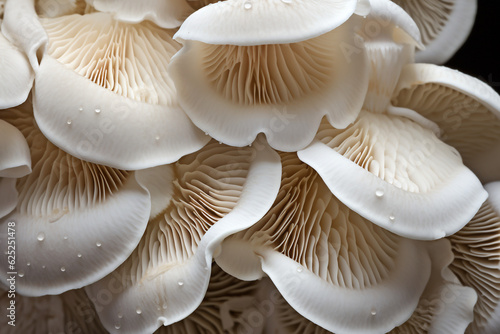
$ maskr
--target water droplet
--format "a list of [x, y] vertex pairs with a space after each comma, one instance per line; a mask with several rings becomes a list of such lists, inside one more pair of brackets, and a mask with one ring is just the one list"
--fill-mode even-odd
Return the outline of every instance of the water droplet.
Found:
[[63, 272], [67, 271], [65, 270], [67, 269], [63, 266], [59, 269]]
[[378, 313], [377, 312], [375, 308], [372, 308], [371, 312], [370, 312], [372, 316], [374, 316]]
[[63, 238], [64, 240], [68, 240], [68, 236], [65, 235]]
[[42, 269], [45, 269], [47, 267], [44, 265], [42, 265]]
[[117, 329], [117, 330], [121, 328], [120, 324], [115, 324], [115, 329]]
[[250, 1], [246, 1], [244, 4], [244, 9], [249, 10], [252, 8], [252, 3]]
[[32, 264], [29, 262], [28, 261], [26, 265], [29, 266]]
[[301, 267], [297, 267], [297, 272], [301, 273], [303, 270], [303, 268]]
[[160, 140], [160, 136], [158, 135], [156, 135], [155, 138], [156, 141], [159, 141]]
[[102, 243], [101, 245], [101, 242], [96, 242], [96, 246], [99, 247], [101, 247]]
[[81, 112], [84, 110], [83, 107], [79, 107], [78, 111], [79, 110]]
[[101, 110], [100, 108], [95, 108], [95, 113], [98, 114], [102, 111]]
[[381, 189], [377, 189], [375, 192], [376, 197], [380, 198], [384, 196], [384, 191]]
[[396, 222], [395, 221], [395, 216], [391, 214], [389, 217], [389, 221], [392, 223]]
[[71, 125], [72, 124], [72, 120], [70, 119], [69, 119], [66, 121], [67, 125]]
[[208, 271], [210, 269], [208, 268], [210, 267], [206, 266], [205, 265], [204, 270]]
[[81, 258], [82, 256], [81, 252], [80, 254], [79, 252], [77, 255], [78, 258]]
[[136, 311], [137, 314], [141, 314], [142, 312], [143, 311], [139, 308], [137, 308]]
[[123, 318], [123, 315], [120, 313], [118, 313], [117, 316], [119, 319]]
[[37, 240], [41, 242], [42, 241], [45, 239], [45, 234], [43, 232], [39, 232], [41, 233], [38, 233], [37, 238]]
[[24, 273], [22, 272], [18, 272], [18, 276], [21, 278], [24, 277]]
[[162, 307], [163, 309], [167, 309], [167, 305], [168, 306], [166, 302], [164, 303], [163, 303]]
[[178, 285], [182, 287], [184, 284], [184, 282], [180, 280], [179, 282], [178, 280]]
[[207, 132], [205, 132], [205, 135], [209, 135], [209, 133]]

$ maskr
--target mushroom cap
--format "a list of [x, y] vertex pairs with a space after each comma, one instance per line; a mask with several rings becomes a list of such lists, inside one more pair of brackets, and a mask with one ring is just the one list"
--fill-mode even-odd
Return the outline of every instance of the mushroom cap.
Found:
[[[32, 173], [17, 180], [16, 187], [19, 197], [15, 210], [0, 220], [0, 227], [5, 230], [14, 221], [16, 232], [16, 270], [25, 274], [16, 281], [16, 290], [20, 293], [29, 296], [38, 296], [48, 294], [58, 294], [71, 289], [79, 288], [99, 280], [120, 265], [130, 254], [139, 242], [148, 222], [150, 210], [150, 194], [137, 180], [134, 173], [94, 164], [73, 157], [51, 144], [36, 127], [32, 114], [25, 110], [9, 109], [0, 114], [2, 119], [16, 126], [26, 138], [31, 152]], [[8, 268], [7, 257], [1, 257], [0, 262], [1, 268]], [[7, 246], [7, 235], [5, 233], [0, 240], [1, 247]], [[8, 275], [5, 269], [0, 272], [3, 283]]]
[[334, 129], [324, 121], [321, 125], [315, 140], [308, 148], [298, 152], [299, 158], [317, 171], [335, 196], [351, 209], [372, 222], [392, 232], [405, 237], [426, 240], [438, 239], [454, 233], [463, 227], [475, 214], [487, 196], [479, 180], [462, 162], [459, 154], [451, 147], [440, 141], [432, 131], [404, 117], [399, 116], [362, 112], [356, 122], [345, 130]]
[[[335, 29], [348, 20], [357, 11], [358, 6], [367, 7], [366, 1], [350, 0], [328, 0], [311, 2], [306, 0], [283, 1], [279, 0], [228, 0], [212, 4], [200, 9], [186, 19], [174, 37], [184, 41], [198, 41], [206, 44], [223, 45], [253, 46], [257, 45], [295, 43], [317, 37]], [[362, 11], [366, 15], [366, 7]]]
[[166, 67], [172, 55], [178, 50], [179, 46], [171, 37], [173, 32], [159, 28], [148, 22], [133, 25], [113, 20], [109, 14], [93, 13], [84, 16], [74, 15], [41, 20], [51, 40], [35, 77], [36, 85], [34, 100], [35, 117], [42, 132], [58, 147], [81, 159], [121, 169], [141, 169], [177, 161], [181, 156], [196, 151], [208, 142], [210, 138], [192, 124], [177, 103], [177, 95], [173, 82], [166, 72]]
[[460, 48], [467, 38], [472, 28], [475, 18], [477, 7], [477, 0], [392, 0], [397, 4], [403, 8], [415, 21], [421, 32], [423, 44], [426, 50], [422, 50], [416, 53], [416, 61], [420, 63], [434, 63], [441, 64], [446, 62]]
[[441, 139], [458, 150], [466, 165], [484, 182], [494, 181], [500, 179], [500, 97], [491, 87], [477, 79], [449, 68], [426, 64], [411, 64], [404, 67], [394, 94], [392, 102], [395, 106], [411, 109], [437, 124], [442, 132]]
[[[284, 151], [295, 151], [306, 146], [313, 138], [321, 119], [325, 115], [334, 126], [344, 128], [356, 118], [363, 102], [368, 82], [368, 63], [362, 45], [362, 40], [354, 33], [356, 21], [351, 19], [333, 30], [306, 40], [291, 42], [287, 39], [279, 40], [277, 44], [261, 44], [271, 42], [258, 37], [266, 35], [258, 29], [263, 26], [255, 16], [250, 15], [254, 28], [250, 30], [234, 29], [225, 23], [225, 18], [214, 21], [231, 31], [235, 39], [251, 34], [255, 35], [255, 42], [243, 45], [211, 44], [206, 43], [228, 43], [230, 40], [208, 40], [186, 30], [191, 24], [183, 25], [177, 34], [181, 38], [187, 38], [182, 49], [173, 58], [168, 70], [176, 84], [181, 105], [192, 121], [201, 129], [217, 140], [232, 146], [244, 146], [252, 143], [259, 133], [264, 133], [273, 148]], [[296, 10], [295, 5], [315, 8], [328, 2], [295, 2], [289, 5]], [[234, 4], [236, 1], [227, 1], [205, 7], [193, 15], [203, 12], [207, 9], [214, 11], [218, 6]], [[209, 30], [207, 23], [195, 27], [202, 34]], [[255, 7], [264, 8], [269, 1], [255, 2]], [[348, 48], [352, 45], [357, 45], [357, 50], [351, 54]], [[273, 1], [276, 6], [288, 5], [280, 1]], [[206, 18], [200, 14], [199, 19]], [[271, 32], [275, 30], [261, 30]]]
[[125, 22], [132, 23], [139, 23], [145, 20], [150, 20], [160, 27], [170, 29], [179, 27], [182, 23], [193, 11], [186, 0], [100, 0], [85, 0], [92, 6], [99, 11], [113, 14], [114, 19]]
[[18, 194], [15, 186], [16, 182], [16, 178], [23, 177], [31, 172], [31, 161], [29, 149], [25, 139], [21, 132], [8, 123], [0, 119], [0, 218], [4, 217], [16, 207]]
[[88, 6], [85, 0], [66, 0], [62, 1], [46, 0], [35, 0], [35, 10], [39, 17], [48, 17], [50, 18], [64, 16], [64, 15], [79, 14], [83, 15], [87, 9]]
[[18, 0], [6, 2], [4, 16], [1, 28], [2, 34], [15, 46], [24, 52], [28, 59], [35, 73], [38, 68], [40, 59], [45, 49], [48, 38], [39, 20], [35, 9], [34, 0]]
[[495, 182], [485, 185], [490, 197], [483, 205], [474, 218], [461, 230], [449, 237], [455, 254], [455, 259], [450, 267], [464, 285], [474, 288], [478, 296], [478, 301], [474, 309], [474, 320], [468, 329], [467, 333], [473, 333], [492, 334], [497, 333], [500, 325], [500, 257], [498, 253], [500, 246], [500, 182]]
[[335, 198], [318, 174], [310, 167], [301, 162], [294, 153], [282, 154], [283, 170], [281, 188], [273, 207], [259, 222], [248, 229], [228, 238], [223, 242], [220, 255], [215, 258], [220, 267], [230, 274], [244, 280], [258, 279], [267, 274], [290, 305], [306, 318], [331, 331], [338, 333], [377, 333], [386, 332], [408, 319], [414, 310], [430, 276], [431, 266], [429, 255], [423, 242], [399, 237], [373, 224], [352, 211]]
[[[277, 153], [265, 145], [256, 144], [252, 147], [234, 148], [213, 141], [199, 151], [184, 157], [174, 164], [138, 171], [139, 179], [155, 179], [163, 185], [162, 193], [151, 190], [151, 194], [160, 194], [160, 199], [152, 201], [158, 209], [163, 202], [162, 210], [156, 210], [157, 214], [151, 217], [141, 242], [128, 259], [115, 271], [100, 281], [87, 287], [87, 292], [94, 301], [99, 293], [112, 285], [113, 291], [105, 301], [95, 303], [103, 324], [110, 333], [150, 333], [162, 325], [168, 325], [184, 319], [200, 305], [209, 283], [212, 258], [222, 240], [227, 236], [250, 226], [259, 220], [271, 206], [278, 190], [281, 167]], [[115, 329], [116, 321], [120, 321], [120, 330]], [[156, 177], [148, 177], [148, 173], [155, 173]]]
[[2, 73], [2, 79], [0, 82], [0, 109], [4, 109], [20, 105], [27, 99], [33, 83], [34, 74], [26, 56], [16, 47], [7, 40], [0, 30], [0, 73]]

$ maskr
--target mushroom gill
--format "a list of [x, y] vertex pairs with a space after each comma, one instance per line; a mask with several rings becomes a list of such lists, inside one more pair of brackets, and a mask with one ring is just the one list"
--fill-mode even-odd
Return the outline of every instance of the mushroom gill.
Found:
[[[392, 329], [398, 321], [403, 322], [411, 315], [427, 281], [430, 270], [429, 259], [420, 242], [402, 238], [373, 224], [352, 211], [335, 198], [318, 174], [299, 160], [294, 153], [282, 154], [283, 173], [280, 191], [272, 208], [258, 223], [246, 230], [229, 237], [223, 242], [221, 254], [215, 259], [223, 270], [241, 279], [257, 279], [267, 274], [293, 308], [310, 320], [329, 330], [348, 333], [353, 332], [374, 333]], [[384, 302], [389, 286], [393, 297], [390, 304]], [[420, 262], [418, 269], [411, 263]]]
[[418, 26], [421, 33], [422, 41], [426, 49], [416, 53], [417, 62], [426, 63], [445, 63], [457, 51], [467, 38], [472, 28], [474, 22], [477, 4], [477, 0], [391, 0], [400, 6], [411, 16]]
[[490, 201], [486, 201], [473, 219], [461, 230], [455, 234], [449, 237], [455, 254], [455, 259], [450, 267], [464, 285], [474, 288], [478, 295], [478, 301], [474, 309], [474, 320], [468, 328], [466, 333], [490, 333], [492, 327], [490, 322], [495, 322], [496, 312], [500, 304], [500, 258], [497, 253], [500, 246], [500, 214]]
[[[17, 243], [17, 258], [16, 269], [24, 275], [17, 282], [17, 291], [29, 296], [36, 296], [61, 293], [65, 291], [87, 285], [105, 276], [125, 260], [138, 243], [147, 223], [151, 204], [147, 190], [136, 181], [134, 173], [94, 164], [80, 160], [61, 150], [48, 141], [37, 127], [28, 102], [27, 107], [5, 110], [0, 114], [3, 120], [15, 126], [25, 137], [31, 152], [32, 172], [26, 176], [17, 179], [16, 188], [19, 195], [17, 205], [14, 211], [0, 221], [0, 226], [7, 226], [8, 222], [16, 221]], [[1, 243], [7, 242], [3, 237]]]
[[166, 74], [166, 68], [170, 59], [180, 48], [179, 44], [172, 40], [173, 31], [162, 29], [147, 21], [137, 24], [130, 24], [114, 21], [110, 15], [102, 13], [95, 13], [81, 16], [71, 15], [58, 18], [40, 20], [49, 37], [48, 54], [66, 67], [72, 70], [96, 84], [124, 97], [147, 103], [165, 105], [171, 105], [175, 95], [175, 90], [173, 82]]
[[336, 76], [336, 67], [342, 55], [335, 52], [338, 47], [339, 41], [335, 33], [328, 33], [315, 38], [297, 43], [283, 44], [270, 44], [250, 46], [201, 44], [198, 46], [201, 57], [201, 66], [207, 81], [215, 93], [235, 104], [250, 106], [264, 104], [287, 104], [306, 96], [317, 93], [329, 85]]

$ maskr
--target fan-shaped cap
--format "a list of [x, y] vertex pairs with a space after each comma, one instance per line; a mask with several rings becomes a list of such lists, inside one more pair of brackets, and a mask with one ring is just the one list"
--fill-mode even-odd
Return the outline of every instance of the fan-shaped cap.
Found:
[[417, 52], [416, 57], [417, 62], [426, 63], [436, 63], [440, 64], [446, 62], [461, 46], [465, 41], [471, 31], [475, 18], [477, 4], [477, 0], [392, 0], [397, 4], [403, 8], [415, 21], [420, 30], [425, 50]]
[[[447, 334], [463, 333], [467, 325], [473, 319], [472, 310], [477, 296], [471, 288], [461, 286], [448, 267], [453, 258], [449, 242], [442, 240], [427, 245], [432, 259], [432, 267], [431, 276], [415, 310], [411, 317], [401, 325], [391, 330], [388, 334], [405, 334], [412, 333]], [[277, 292], [267, 292], [268, 300], [272, 301], [275, 307], [268, 322], [272, 329], [267, 333], [284, 334], [324, 334], [331, 333], [301, 316], [283, 299], [276, 296]], [[377, 316], [378, 312], [373, 309], [373, 317]], [[387, 294], [386, 298], [391, 299], [392, 295]]]
[[[217, 140], [232, 146], [244, 146], [250, 144], [260, 132], [264, 133], [273, 148], [285, 151], [295, 151], [306, 146], [313, 138], [321, 119], [325, 114], [334, 126], [342, 128], [353, 122], [361, 108], [368, 84], [368, 64], [361, 41], [354, 31], [356, 22], [350, 20], [338, 27], [319, 36], [315, 33], [299, 38], [271, 38], [272, 34], [284, 28], [276, 22], [287, 15], [274, 16], [273, 6], [290, 6], [299, 16], [310, 10], [329, 12], [322, 6], [336, 8], [329, 2], [294, 1], [290, 4], [280, 1], [256, 1], [250, 11], [270, 13], [276, 18], [267, 23], [280, 29], [272, 29], [260, 21], [259, 16], [249, 15], [247, 25], [254, 28], [244, 29], [240, 18], [238, 28], [227, 24], [228, 17], [221, 17], [216, 8], [234, 8], [238, 10], [245, 3], [237, 1], [227, 1], [205, 7], [193, 14], [203, 22], [192, 29], [189, 18], [176, 35], [185, 40], [183, 48], [174, 57], [169, 67], [169, 72], [175, 81], [181, 105], [194, 123]], [[232, 33], [228, 35], [211, 33], [214, 39], [202, 38], [212, 30], [209, 26], [220, 26]], [[351, 54], [345, 50], [348, 45], [360, 45], [358, 51]], [[300, 21], [288, 21], [286, 27], [300, 28]], [[319, 24], [323, 16], [313, 18]], [[345, 0], [345, 6], [354, 2]], [[327, 28], [333, 29], [337, 24]]]
[[[11, 109], [2, 111], [1, 117], [18, 128], [25, 136], [31, 151], [32, 173], [17, 180], [16, 188], [19, 193], [19, 199], [15, 210], [0, 220], [0, 227], [5, 231], [14, 224], [16, 232], [16, 270], [24, 275], [16, 280], [16, 290], [20, 293], [29, 296], [38, 296], [48, 294], [58, 294], [71, 289], [79, 288], [99, 280], [120, 265], [130, 254], [139, 242], [146, 227], [150, 211], [149, 193], [136, 179], [134, 173], [115, 169], [82, 161], [67, 154], [50, 143], [35, 126], [33, 116], [19, 109]], [[8, 270], [7, 257], [1, 257], [0, 262], [0, 276], [5, 285]], [[7, 249], [7, 235], [3, 234], [0, 240], [0, 246]]]
[[483, 182], [494, 181], [500, 179], [500, 96], [489, 86], [477, 79], [449, 68], [426, 64], [411, 64], [404, 67], [392, 101], [395, 106], [407, 108], [414, 110], [437, 124], [442, 132], [441, 139], [459, 151], [465, 163]]
[[472, 220], [461, 230], [450, 237], [455, 257], [451, 267], [462, 283], [475, 289], [478, 295], [478, 302], [474, 309], [474, 321], [469, 327], [467, 333], [496, 334], [500, 325], [500, 257], [498, 253], [500, 246], [500, 182], [494, 182], [485, 186], [490, 196]]
[[[164, 203], [160, 213], [151, 218], [143, 238], [133, 253], [119, 268], [99, 282], [87, 287], [87, 292], [95, 304], [104, 327], [112, 333], [150, 333], [163, 324], [168, 325], [183, 319], [196, 309], [203, 299], [209, 282], [212, 256], [225, 237], [248, 227], [258, 221], [271, 206], [278, 191], [281, 167], [277, 153], [265, 145], [241, 148], [230, 147], [213, 141], [200, 151], [182, 158], [175, 164], [139, 171], [139, 178], [143, 179], [148, 173], [154, 172], [159, 180], [162, 174], [165, 186], [160, 200], [152, 202]], [[105, 293], [107, 297], [100, 300], [99, 296]]]
[[0, 109], [4, 109], [20, 105], [26, 100], [33, 84], [34, 75], [27, 58], [23, 53], [6, 39], [0, 31], [0, 73], [2, 73], [2, 79], [0, 82]]
[[2, 23], [1, 30], [2, 34], [15, 46], [24, 52], [35, 72], [38, 68], [40, 59], [45, 49], [48, 38], [43, 28], [38, 19], [35, 9], [34, 0], [16, 0], [6, 2], [5, 7], [4, 19]]
[[438, 239], [454, 233], [464, 226], [475, 214], [487, 196], [479, 180], [462, 162], [459, 154], [451, 147], [440, 141], [433, 132], [404, 117], [363, 112], [356, 122], [346, 130], [336, 130], [324, 121], [315, 140], [308, 148], [298, 152], [299, 158], [318, 172], [335, 196], [351, 209], [367, 219], [395, 233], [406, 237], [427, 240]]
[[[91, 302], [86, 295], [84, 291], [80, 290], [72, 290], [57, 296], [28, 297], [17, 294], [15, 298], [15, 326], [4, 324], [2, 328], [2, 334], [15, 334], [24, 333], [28, 334], [45, 333], [82, 333], [103, 334], [107, 333], [101, 325]], [[0, 305], [8, 305], [12, 299], [9, 296], [9, 292], [0, 292]], [[11, 317], [7, 316], [7, 321], [10, 321]], [[19, 275], [16, 279], [23, 279]]]
[[17, 191], [15, 187], [16, 182], [16, 178], [23, 177], [31, 172], [31, 161], [29, 149], [24, 136], [15, 127], [0, 119], [0, 218], [4, 217], [16, 207], [17, 203]]
[[82, 159], [122, 169], [140, 169], [178, 161], [181, 156], [196, 151], [211, 139], [194, 126], [177, 104], [177, 94], [173, 83], [165, 70], [171, 56], [180, 48], [171, 38], [172, 32], [160, 28], [149, 22], [133, 25], [114, 21], [108, 13], [94, 13], [82, 16], [76, 15], [41, 20], [51, 40], [36, 76], [36, 86], [34, 103], [35, 117], [43, 133], [56, 145], [73, 155]]
[[114, 18], [120, 21], [132, 23], [138, 23], [148, 19], [161, 27], [169, 29], [178, 27], [193, 11], [186, 0], [143, 0], [139, 1], [135, 0], [85, 0], [98, 10], [104, 12], [112, 13]]
[[294, 309], [305, 317], [330, 331], [342, 333], [379, 333], [386, 332], [408, 319], [413, 312], [429, 278], [431, 268], [430, 259], [423, 242], [399, 237], [371, 223], [349, 209], [335, 198], [317, 173], [298, 159], [294, 153], [282, 154], [283, 173], [280, 191], [271, 210], [256, 224], [250, 228], [226, 239], [222, 244], [221, 254], [215, 259], [221, 268], [230, 274], [244, 280], [257, 279], [263, 276], [263, 272], [269, 276], [283, 296]]

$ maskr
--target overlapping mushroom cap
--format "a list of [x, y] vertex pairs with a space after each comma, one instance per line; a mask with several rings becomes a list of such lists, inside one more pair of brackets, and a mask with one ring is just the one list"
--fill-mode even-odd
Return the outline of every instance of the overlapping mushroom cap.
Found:
[[[0, 114], [1, 120], [15, 126], [26, 138], [31, 156], [32, 172], [25, 176], [15, 175], [13, 193], [17, 192], [19, 196], [14, 209], [11, 213], [0, 219], [0, 227], [7, 232], [10, 222], [14, 222], [16, 234], [16, 270], [20, 276], [16, 284], [17, 291], [25, 295], [36, 296], [61, 293], [70, 289], [79, 288], [94, 282], [111, 272], [126, 259], [139, 242], [147, 224], [151, 206], [149, 193], [143, 185], [136, 180], [135, 173], [116, 169], [79, 160], [56, 147], [46, 139], [36, 126], [32, 114], [30, 100], [20, 108], [5, 110]], [[8, 270], [7, 257], [0, 257], [0, 276], [4, 285]], [[2, 234], [0, 246], [6, 248], [8, 244], [7, 234]], [[12, 196], [8, 191], [4, 196]]]
[[[25, 51], [35, 71], [34, 111], [37, 124], [48, 139], [60, 148], [81, 159], [122, 169], [135, 169], [146, 168], [176, 161], [182, 156], [197, 150], [207, 143], [210, 138], [194, 126], [178, 105], [176, 89], [166, 69], [170, 59], [181, 47], [172, 38], [174, 31], [163, 29], [148, 21], [135, 24], [125, 23], [114, 20], [111, 14], [101, 13], [75, 14], [52, 18], [38, 18], [32, 4], [27, 0], [9, 2], [4, 25], [9, 34]], [[29, 22], [30, 31], [18, 32], [15, 28], [17, 18]]]
[[407, 59], [403, 48], [393, 42], [384, 48], [373, 48], [381, 56], [393, 55], [395, 59], [388, 62], [374, 61], [371, 79], [375, 83], [369, 87], [363, 111], [355, 122], [346, 129], [335, 129], [324, 120], [311, 146], [298, 152], [300, 159], [316, 169], [334, 194], [350, 208], [375, 223], [400, 235], [426, 240], [437, 239], [457, 232], [475, 215], [487, 196], [475, 172], [484, 180], [499, 178], [497, 156], [500, 149], [500, 97], [489, 87], [478, 80], [452, 70], [434, 65], [404, 63], [401, 59]]
[[[345, 127], [356, 118], [366, 91], [368, 75], [367, 60], [361, 45], [362, 41], [356, 33], [356, 20], [347, 20], [355, 13], [367, 14], [367, 2], [351, 0], [344, 1], [334, 0], [317, 2], [268, 0], [264, 1], [230, 0], [206, 6], [193, 14], [185, 21], [175, 36], [184, 46], [173, 59], [169, 69], [177, 88], [181, 105], [194, 123], [212, 137], [229, 145], [242, 146], [252, 143], [259, 132], [264, 133], [272, 147], [280, 150], [293, 151], [302, 148], [311, 141], [322, 117], [326, 115], [331, 123], [338, 127]], [[362, 48], [357, 52], [347, 55], [344, 48], [350, 45], [356, 45]]]
[[[246, 230], [228, 238], [223, 242], [221, 254], [215, 258], [217, 263], [227, 272], [241, 279], [248, 280], [257, 279], [267, 274], [287, 301], [296, 311], [317, 324], [333, 332], [346, 333], [376, 333], [387, 332], [407, 320], [415, 310], [430, 278], [433, 264], [430, 247], [427, 243], [401, 237], [377, 226], [349, 209], [333, 195], [317, 173], [310, 167], [301, 162], [294, 153], [282, 154], [283, 173], [280, 191], [272, 208], [258, 223]], [[471, 313], [475, 299], [470, 306]]]
[[[251, 147], [240, 148], [230, 147], [213, 141], [199, 151], [180, 159], [177, 163], [138, 172], [140, 179], [149, 179], [151, 184], [156, 181], [159, 185], [149, 189], [152, 195], [152, 210], [150, 220], [141, 242], [128, 259], [116, 271], [86, 289], [96, 306], [103, 324], [109, 332], [124, 333], [150, 333], [162, 325], [168, 325], [181, 320], [197, 308], [204, 296], [208, 285], [213, 254], [218, 252], [218, 246], [226, 236], [249, 227], [260, 219], [271, 206], [278, 191], [281, 167], [277, 153], [265, 145], [257, 144]], [[107, 296], [101, 300], [99, 296], [107, 292]]]

